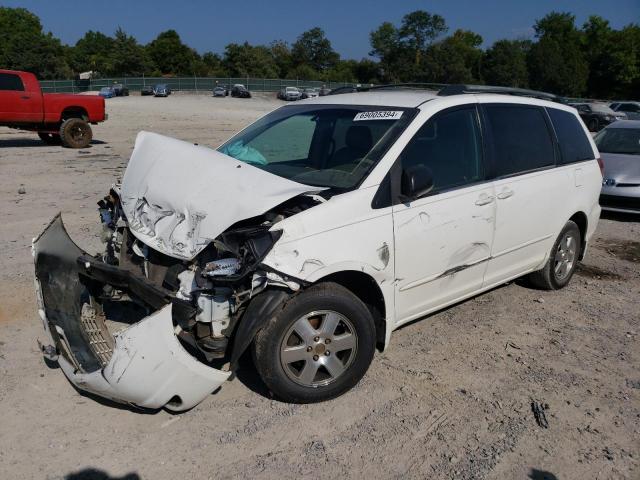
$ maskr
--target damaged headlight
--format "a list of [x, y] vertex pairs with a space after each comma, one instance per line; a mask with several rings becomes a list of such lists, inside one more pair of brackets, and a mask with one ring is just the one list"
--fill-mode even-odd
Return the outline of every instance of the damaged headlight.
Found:
[[202, 275], [211, 277], [222, 276], [226, 276], [236, 274], [240, 269], [240, 261], [236, 258], [226, 258], [218, 260], [210, 262], [206, 263], [206, 264], [202, 271]]

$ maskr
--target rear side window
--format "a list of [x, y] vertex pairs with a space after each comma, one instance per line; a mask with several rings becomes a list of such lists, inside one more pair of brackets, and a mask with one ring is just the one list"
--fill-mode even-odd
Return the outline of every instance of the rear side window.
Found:
[[495, 173], [497, 177], [513, 175], [530, 171], [545, 167], [555, 165], [555, 160], [553, 142], [545, 118], [543, 109], [537, 107], [499, 104], [501, 105], [488, 105], [484, 107], [487, 121], [489, 125], [493, 139], [493, 145], [495, 168]]
[[403, 168], [419, 165], [424, 165], [431, 171], [434, 185], [434, 192], [468, 185], [484, 179], [484, 173], [482, 159], [482, 145], [477, 116], [475, 107], [466, 107], [440, 113], [427, 121], [418, 131], [405, 148], [401, 155], [401, 160]]
[[635, 104], [621, 104], [618, 108], [619, 111], [630, 112], [639, 112], [640, 110], [640, 106], [639, 106]]
[[594, 155], [591, 145], [581, 125], [576, 116], [568, 112], [551, 108], [547, 109], [557, 136], [560, 148], [561, 158], [559, 163], [566, 164], [593, 159]]
[[19, 91], [24, 91], [24, 87], [22, 81], [18, 75], [12, 74], [0, 73], [0, 90]]

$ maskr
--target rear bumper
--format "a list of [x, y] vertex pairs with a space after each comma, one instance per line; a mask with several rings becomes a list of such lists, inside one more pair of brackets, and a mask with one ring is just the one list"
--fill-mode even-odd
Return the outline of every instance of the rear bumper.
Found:
[[[144, 285], [144, 280], [133, 279], [130, 272], [109, 266], [93, 275], [82, 268], [97, 268], [100, 262], [83, 262], [89, 257], [70, 240], [59, 214], [33, 243], [38, 305], [46, 336], [42, 350], [49, 358], [57, 360], [67, 378], [78, 388], [118, 402], [149, 408], [166, 408], [177, 411], [189, 409], [196, 405], [228, 379], [231, 373], [209, 367], [188, 353], [177, 338], [173, 318], [177, 305], [153, 295], [154, 285]], [[154, 313], [112, 336], [105, 326], [103, 317], [96, 313], [94, 292], [105, 284], [113, 284], [119, 288], [138, 289], [154, 298], [159, 306]]]

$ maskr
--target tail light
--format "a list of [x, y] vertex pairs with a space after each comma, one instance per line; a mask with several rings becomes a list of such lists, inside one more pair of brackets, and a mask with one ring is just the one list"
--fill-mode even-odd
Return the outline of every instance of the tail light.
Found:
[[597, 161], [600, 169], [601, 175], [603, 178], [604, 176], [604, 164], [603, 160], [599, 157], [598, 156]]

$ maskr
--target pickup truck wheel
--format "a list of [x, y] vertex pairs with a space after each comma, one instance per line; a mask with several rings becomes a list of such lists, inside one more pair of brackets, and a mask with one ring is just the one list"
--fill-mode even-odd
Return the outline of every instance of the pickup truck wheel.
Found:
[[268, 388], [282, 400], [299, 403], [309, 403], [323, 401], [339, 396], [357, 384], [367, 371], [375, 352], [375, 326], [371, 313], [364, 303], [347, 289], [337, 284], [328, 282], [315, 285], [289, 300], [279, 312], [256, 334], [253, 351], [256, 369]]
[[92, 139], [92, 131], [90, 126], [84, 119], [78, 118], [70, 118], [65, 120], [64, 120], [60, 127], [60, 136], [63, 146], [70, 148], [84, 148], [88, 146]]
[[48, 145], [60, 145], [61, 143], [61, 139], [59, 134], [55, 134], [46, 132], [38, 132], [38, 135], [41, 140]]

